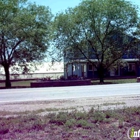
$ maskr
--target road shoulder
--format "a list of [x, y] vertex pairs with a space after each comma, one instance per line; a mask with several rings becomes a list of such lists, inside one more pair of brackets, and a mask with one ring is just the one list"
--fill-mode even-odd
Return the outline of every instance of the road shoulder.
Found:
[[27, 112], [36, 112], [36, 114], [43, 115], [47, 114], [51, 112], [65, 111], [78, 110], [88, 110], [92, 108], [103, 110], [110, 109], [116, 109], [120, 108], [136, 106], [140, 106], [140, 95], [132, 95], [126, 96], [120, 96], [102, 97], [83, 98], [73, 99], [54, 100], [44, 101], [18, 102], [0, 103], [1, 108], [0, 109], [1, 114], [4, 114], [1, 112], [8, 112], [5, 114], [17, 114], [21, 113], [25, 114]]

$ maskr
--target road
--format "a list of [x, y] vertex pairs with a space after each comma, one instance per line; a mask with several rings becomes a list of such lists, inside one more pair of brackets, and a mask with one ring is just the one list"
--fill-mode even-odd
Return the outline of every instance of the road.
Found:
[[98, 85], [82, 86], [64, 87], [58, 87], [40, 88], [34, 88], [16, 89], [1, 89], [0, 92], [0, 103], [9, 102], [13, 102], [32, 101], [44, 100], [63, 99], [75, 98], [88, 97], [94, 97], [107, 96], [126, 95], [135, 95], [139, 94], [140, 96], [140, 83], [130, 83], [128, 84], [120, 84], [102, 85]]

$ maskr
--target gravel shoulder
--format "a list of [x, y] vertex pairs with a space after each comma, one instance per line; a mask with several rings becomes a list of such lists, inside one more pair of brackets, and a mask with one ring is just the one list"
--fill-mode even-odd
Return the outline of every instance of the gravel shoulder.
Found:
[[43, 115], [49, 112], [53, 112], [65, 110], [72, 110], [74, 109], [83, 110], [81, 109], [88, 110], [92, 107], [100, 109], [114, 109], [118, 108], [136, 106], [140, 106], [140, 95], [133, 95], [131, 96], [120, 96], [104, 97], [84, 98], [59, 100], [40, 101], [24, 102], [18, 102], [0, 103], [0, 112], [25, 112], [29, 111], [29, 112], [41, 110], [38, 112], [42, 115]]

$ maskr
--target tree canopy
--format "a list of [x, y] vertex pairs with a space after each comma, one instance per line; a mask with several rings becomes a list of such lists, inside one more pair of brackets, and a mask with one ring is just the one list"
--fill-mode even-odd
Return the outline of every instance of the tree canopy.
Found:
[[10, 75], [9, 70], [10, 66], [17, 64], [22, 66], [26, 66], [27, 63], [43, 60], [46, 54], [46, 50], [48, 49], [50, 36], [50, 25], [52, 17], [52, 15], [48, 7], [43, 6], [39, 6], [35, 4], [29, 3], [25, 0], [0, 0], [0, 65], [4, 67], [6, 78], [6, 87], [10, 87], [11, 86], [10, 81]]
[[[119, 63], [121, 58], [127, 50], [132, 49], [134, 38], [132, 37], [132, 33], [136, 27], [138, 19], [137, 8], [129, 2], [124, 0], [84, 0], [76, 7], [67, 9], [65, 12], [57, 14], [54, 21], [54, 42], [56, 48], [63, 51], [63, 56], [65, 53], [69, 53], [69, 48], [75, 55], [74, 56], [82, 55], [88, 62], [93, 64], [97, 68], [100, 79], [100, 82], [104, 82], [103, 81], [105, 70], [111, 68], [115, 63]], [[91, 59], [97, 59], [97, 62], [95, 64]], [[67, 55], [71, 59], [70, 55]]]

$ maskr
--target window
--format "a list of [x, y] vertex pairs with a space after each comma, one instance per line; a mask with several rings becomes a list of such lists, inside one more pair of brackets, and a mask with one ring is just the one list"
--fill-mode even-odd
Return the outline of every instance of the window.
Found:
[[91, 71], [93, 71], [93, 65], [91, 64], [88, 65], [88, 70]]
[[136, 67], [135, 69], [135, 64], [134, 63], [130, 63], [129, 66], [129, 71], [135, 71]]

